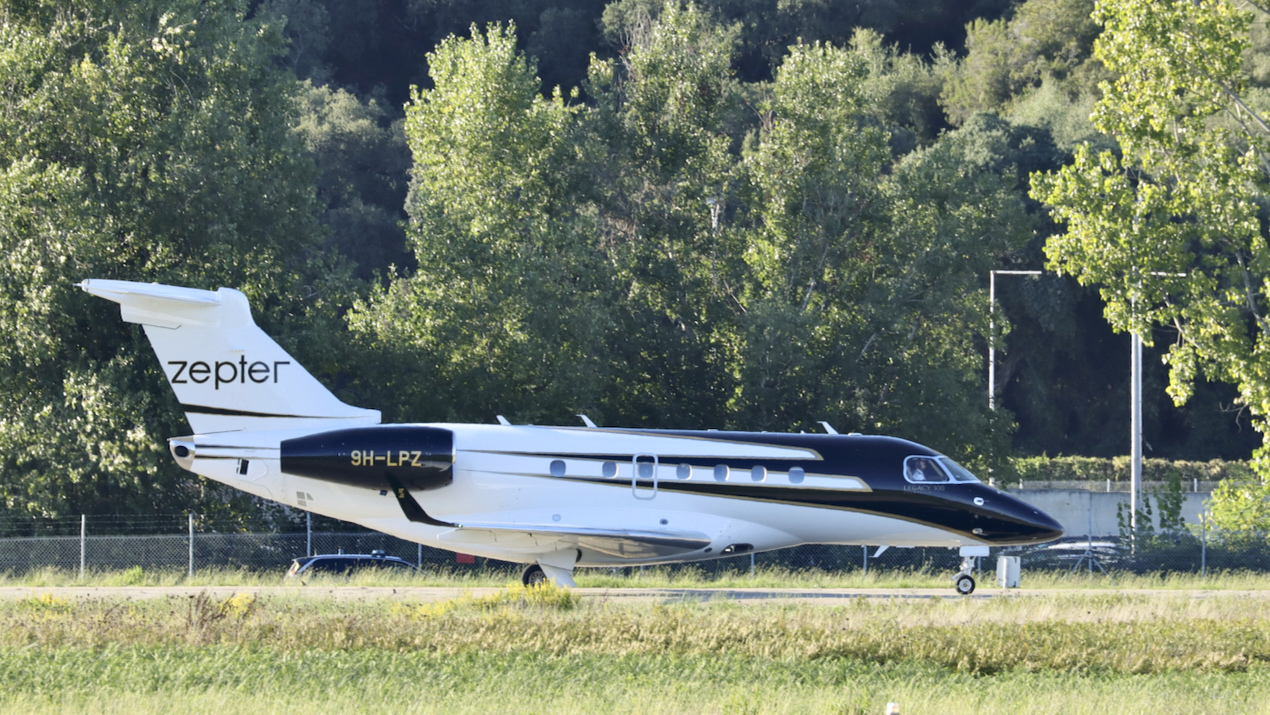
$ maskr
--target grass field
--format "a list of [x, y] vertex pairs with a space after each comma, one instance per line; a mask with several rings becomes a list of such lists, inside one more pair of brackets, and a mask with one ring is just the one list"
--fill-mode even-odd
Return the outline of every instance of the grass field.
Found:
[[0, 707], [7, 712], [342, 712], [883, 713], [887, 702], [899, 702], [903, 713], [1193, 713], [1270, 712], [1270, 618], [1263, 601], [1217, 592], [1200, 599], [1183, 593], [1125, 594], [1104, 590], [1013, 598], [859, 599], [841, 607], [741, 605], [725, 601], [635, 606], [582, 598], [567, 590], [508, 588], [487, 597], [465, 596], [441, 603], [383, 599], [335, 603], [304, 587], [275, 596], [185, 596], [143, 600], [65, 598], [54, 591], [0, 601]]
[[[283, 572], [223, 569], [198, 569], [191, 578], [184, 569], [146, 570], [137, 567], [119, 571], [89, 571], [81, 581], [77, 571], [53, 568], [33, 570], [20, 575], [0, 572], [0, 587], [131, 586], [303, 586], [324, 585], [454, 587], [500, 587], [519, 578], [520, 570], [440, 570], [414, 576], [400, 571], [366, 571], [350, 577], [317, 576], [300, 580], [284, 578]], [[759, 567], [753, 575], [747, 570], [713, 574], [691, 568], [648, 568], [640, 570], [579, 569], [575, 574], [579, 587], [589, 588], [951, 588], [951, 572], [884, 570], [843, 572]], [[1030, 589], [1090, 589], [1116, 591], [1131, 589], [1195, 590], [1270, 590], [1270, 573], [1244, 571], [1211, 573], [1206, 577], [1184, 573], [1150, 574], [1115, 573], [1111, 575], [1075, 573], [1064, 571], [1024, 571], [1023, 586]], [[985, 570], [979, 579], [981, 587], [991, 587], [995, 574]]]

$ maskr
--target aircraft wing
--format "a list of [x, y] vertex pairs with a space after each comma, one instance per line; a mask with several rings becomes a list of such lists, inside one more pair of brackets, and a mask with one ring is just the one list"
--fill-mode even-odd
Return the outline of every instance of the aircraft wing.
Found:
[[681, 554], [702, 549], [710, 545], [711, 538], [700, 532], [671, 532], [597, 528], [539, 524], [512, 524], [473, 523], [459, 525], [453, 530], [440, 535], [441, 540], [456, 544], [495, 545], [504, 548], [534, 552], [571, 548], [581, 548], [612, 556], [626, 558], [650, 558]]
[[635, 529], [609, 529], [548, 524], [502, 523], [456, 523], [437, 519], [428, 515], [410, 492], [393, 474], [386, 472], [385, 476], [404, 514], [410, 521], [453, 528], [440, 534], [439, 539], [457, 545], [496, 545], [501, 548], [536, 553], [558, 551], [571, 548], [580, 548], [611, 556], [632, 559], [652, 558], [678, 555], [706, 548], [712, 539], [704, 533], [680, 531], [646, 531]]

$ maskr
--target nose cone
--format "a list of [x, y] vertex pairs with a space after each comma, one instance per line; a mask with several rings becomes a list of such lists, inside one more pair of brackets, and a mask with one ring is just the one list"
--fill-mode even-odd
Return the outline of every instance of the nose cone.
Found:
[[1063, 536], [1065, 529], [1060, 523], [1046, 513], [1032, 507], [1030, 516], [1026, 518], [1024, 524], [1020, 529], [1020, 536], [1027, 539], [1018, 543], [1042, 543], [1054, 540]]
[[1016, 498], [1001, 494], [993, 500], [993, 515], [981, 519], [987, 522], [979, 535], [994, 545], [1020, 545], [1042, 543], [1054, 540], [1062, 536], [1065, 528], [1046, 513]]

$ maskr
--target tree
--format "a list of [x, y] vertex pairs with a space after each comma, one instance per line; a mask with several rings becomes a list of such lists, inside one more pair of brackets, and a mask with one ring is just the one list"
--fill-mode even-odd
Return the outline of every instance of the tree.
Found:
[[364, 102], [346, 91], [315, 86], [305, 81], [297, 97], [299, 118], [296, 128], [317, 168], [317, 199], [324, 208], [322, 215], [330, 250], [353, 264], [357, 278], [368, 280], [389, 270], [390, 266], [412, 266], [402, 227], [410, 161], [402, 121], [393, 119], [380, 100], [372, 98]]
[[898, 47], [885, 45], [881, 36], [874, 32], [860, 29], [851, 36], [850, 47], [870, 68], [862, 82], [862, 90], [866, 96], [865, 111], [872, 115], [879, 126], [889, 131], [892, 152], [898, 156], [935, 141], [941, 132], [950, 128], [940, 105], [940, 98], [951, 57], [942, 46], [934, 47], [934, 62], [927, 62], [917, 55], [901, 52]]
[[[1268, 290], [1270, 286], [1270, 255], [1264, 216], [1270, 202], [1270, 128], [1265, 121], [1266, 95], [1256, 89], [1246, 66], [1254, 14], [1221, 1], [1159, 3], [1142, 0], [1104, 0], [1096, 9], [1095, 18], [1104, 28], [1094, 51], [1116, 79], [1107, 85], [1094, 113], [1094, 125], [1118, 141], [1119, 152], [1081, 147], [1070, 167], [1037, 177], [1032, 194], [1050, 205], [1067, 228], [1045, 247], [1052, 266], [1100, 288], [1111, 324], [1151, 339], [1152, 324], [1172, 325], [1178, 337], [1167, 355], [1171, 371], [1170, 393], [1180, 404], [1192, 394], [1194, 380], [1201, 374], [1233, 383], [1264, 436], [1270, 411]], [[1263, 477], [1268, 476], [1265, 446], [1257, 463]]]
[[1017, 138], [999, 122], [980, 121], [896, 160], [878, 103], [889, 89], [921, 83], [930, 69], [903, 63], [871, 41], [852, 49], [805, 43], [791, 49], [770, 87], [741, 87], [733, 77], [736, 29], [719, 25], [698, 8], [671, 3], [628, 28], [628, 49], [616, 60], [593, 59], [582, 105], [541, 97], [531, 61], [516, 52], [510, 29], [494, 28], [445, 41], [430, 58], [433, 88], [415, 92], [405, 128], [415, 159], [409, 235], [420, 268], [373, 295], [351, 315], [351, 323], [395, 375], [401, 416], [488, 419], [498, 412], [523, 421], [570, 420], [577, 411], [620, 425], [769, 429], [814, 428], [817, 419], [931, 440], [960, 457], [971, 457], [995, 439], [980, 387], [981, 354], [973, 338], [987, 329], [983, 280], [988, 267], [1030, 234], [1018, 191]]
[[566, 106], [562, 96], [543, 99], [532, 63], [515, 49], [514, 28], [491, 25], [484, 33], [473, 26], [471, 39], [450, 37], [428, 56], [433, 89], [415, 89], [404, 126], [414, 158], [407, 235], [419, 267], [414, 273], [397, 277], [389, 289], [378, 291], [350, 317], [352, 327], [414, 376], [393, 380], [401, 413], [438, 419], [484, 419], [501, 412], [523, 419], [560, 418], [561, 392], [585, 396], [588, 384], [605, 374], [589, 357], [605, 328], [604, 308], [596, 299], [605, 289], [570, 197], [577, 179], [573, 167], [579, 164], [571, 122], [576, 110]]
[[600, 152], [591, 184], [603, 188], [585, 199], [595, 205], [601, 246], [612, 265], [612, 280], [621, 299], [615, 317], [617, 331], [608, 345], [613, 364], [620, 366], [604, 395], [604, 402], [631, 423], [667, 426], [725, 425], [736, 348], [736, 284], [728, 282], [744, 236], [724, 230], [730, 186], [735, 179], [737, 137], [729, 132], [739, 99], [733, 69], [737, 28], [718, 25], [698, 6], [666, 2], [656, 20], [644, 15], [629, 31], [629, 47], [617, 61], [593, 61], [586, 88], [596, 107], [585, 116], [584, 133]]
[[[0, 35], [0, 241], [7, 265], [0, 275], [0, 326], [10, 338], [0, 348], [0, 492], [9, 513], [51, 516], [104, 512], [168, 513], [192, 507], [248, 514], [245, 503], [184, 474], [167, 456], [163, 439], [187, 429], [138, 326], [123, 325], [111, 309], [82, 295], [73, 284], [88, 277], [159, 281], [206, 287], [241, 286], [263, 310], [263, 322], [291, 345], [328, 343], [312, 333], [334, 325], [331, 295], [318, 286], [323, 258], [313, 250], [320, 233], [313, 219], [312, 167], [292, 131], [294, 83], [273, 64], [282, 44], [273, 28], [245, 16], [245, 5], [234, 2], [113, 2], [106, 0], [64, 8], [24, 3], [4, 6]], [[282, 318], [288, 311], [307, 312], [314, 320], [309, 334], [295, 332]], [[314, 352], [329, 359], [329, 347]]]
[[996, 113], [1044, 82], [1072, 97], [1096, 91], [1096, 83], [1101, 77], [1101, 66], [1090, 54], [1100, 27], [1089, 17], [1094, 0], [1029, 0], [1019, 5], [1012, 19], [976, 20], [967, 25], [966, 56], [949, 74], [943, 95], [944, 106], [952, 122], [959, 125], [978, 112]]
[[1228, 539], [1236, 541], [1265, 538], [1270, 532], [1270, 481], [1264, 478], [1266, 466], [1255, 462], [1256, 473], [1222, 480], [1214, 490], [1209, 502], [1209, 524], [1229, 534]]

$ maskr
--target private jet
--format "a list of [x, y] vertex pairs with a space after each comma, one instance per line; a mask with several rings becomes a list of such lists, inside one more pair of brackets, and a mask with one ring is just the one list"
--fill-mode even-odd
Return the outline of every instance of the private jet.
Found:
[[574, 586], [574, 569], [692, 562], [811, 544], [957, 548], [963, 560], [953, 586], [961, 595], [974, 592], [973, 563], [993, 546], [1043, 543], [1061, 537], [1064, 528], [1045, 513], [984, 483], [950, 458], [917, 443], [892, 437], [837, 433], [825, 422], [826, 434], [606, 428], [583, 416], [578, 426], [516, 426], [500, 416], [497, 424], [381, 424], [381, 412], [344, 404], [256, 325], [246, 296], [233, 288], [205, 289], [90, 278], [78, 285], [87, 293], [119, 303], [123, 321], [141, 324], [194, 433], [169, 439], [170, 453], [182, 468], [254, 495], [441, 549], [525, 564], [524, 582]]

